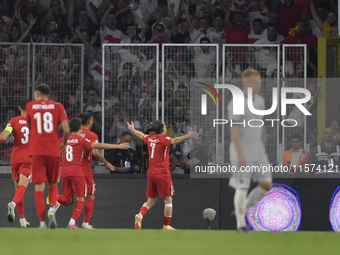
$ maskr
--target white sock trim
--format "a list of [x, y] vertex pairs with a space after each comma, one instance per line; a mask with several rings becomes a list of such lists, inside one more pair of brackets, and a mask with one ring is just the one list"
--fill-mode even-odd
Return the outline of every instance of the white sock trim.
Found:
[[164, 215], [166, 217], [171, 217], [172, 219], [172, 215], [168, 216]]
[[75, 221], [72, 217], [69, 222], [69, 225], [75, 225]]
[[165, 207], [173, 207], [173, 205], [171, 204], [165, 204]]

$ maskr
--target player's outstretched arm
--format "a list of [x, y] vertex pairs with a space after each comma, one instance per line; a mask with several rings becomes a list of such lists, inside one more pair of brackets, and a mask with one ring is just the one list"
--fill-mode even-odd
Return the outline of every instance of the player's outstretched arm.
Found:
[[196, 132], [192, 132], [192, 128], [187, 135], [177, 137], [171, 140], [171, 145], [177, 144], [181, 143], [190, 138], [192, 138], [193, 139], [198, 137], [200, 135]]
[[100, 152], [98, 149], [93, 149], [92, 152], [94, 157], [95, 155], [96, 159], [105, 164], [105, 165], [110, 171], [114, 171], [115, 169], [115, 167], [107, 161], [104, 157]]
[[140, 132], [142, 131], [135, 130], [133, 122], [131, 120], [131, 124], [127, 122], [129, 130], [129, 131], [139, 138], [142, 139], [143, 139], [144, 133]]
[[0, 141], [6, 140], [8, 137], [8, 135], [9, 137], [11, 133], [7, 130], [5, 129], [2, 133], [1, 131], [0, 137]]
[[115, 144], [98, 143], [92, 143], [91, 148], [92, 149], [128, 149], [130, 146], [130, 144], [128, 143]]

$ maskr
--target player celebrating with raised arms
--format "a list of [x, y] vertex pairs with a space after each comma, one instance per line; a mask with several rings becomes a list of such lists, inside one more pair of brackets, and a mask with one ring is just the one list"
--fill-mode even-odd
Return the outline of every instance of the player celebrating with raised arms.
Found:
[[68, 206], [72, 204], [74, 200], [74, 194], [76, 197], [76, 204], [71, 218], [67, 227], [71, 229], [78, 229], [76, 223], [82, 211], [87, 193], [87, 184], [83, 169], [83, 160], [84, 150], [105, 149], [128, 149], [130, 144], [126, 143], [116, 145], [112, 144], [98, 143], [89, 140], [81, 136], [83, 130], [81, 128], [82, 120], [78, 118], [73, 118], [69, 123], [70, 129], [72, 133], [70, 135], [67, 142], [66, 151], [62, 156], [62, 168], [61, 172], [63, 195], [58, 195], [58, 201], [63, 205]]
[[31, 164], [31, 160], [29, 156], [29, 130], [26, 124], [26, 104], [31, 100], [27, 99], [23, 99], [20, 103], [19, 108], [21, 115], [11, 119], [7, 124], [6, 128], [0, 135], [0, 141], [6, 140], [13, 133], [14, 144], [11, 156], [11, 162], [12, 178], [14, 182], [15, 188], [15, 194], [12, 200], [8, 205], [8, 212], [7, 217], [9, 222], [13, 222], [15, 219], [15, 214], [14, 210], [16, 206], [19, 215], [21, 227], [25, 228], [31, 224], [26, 221], [24, 211], [24, 201], [23, 197], [29, 184]]
[[[233, 125], [230, 129], [231, 138], [230, 151], [230, 161], [232, 166], [236, 166], [238, 170], [242, 167], [251, 166], [268, 166], [269, 164], [262, 138], [264, 132], [263, 127], [254, 127], [239, 125]], [[237, 232], [249, 232], [250, 230], [246, 223], [245, 215], [248, 208], [249, 208], [262, 198], [272, 187], [272, 182], [271, 173], [255, 173], [243, 171], [237, 171], [234, 175], [235, 179], [234, 188], [235, 186], [234, 204], [237, 223]], [[254, 96], [253, 101], [254, 108], [258, 110], [264, 110], [265, 106], [264, 98], [259, 95], [258, 94], [261, 88], [261, 76], [256, 70], [249, 68], [242, 73], [243, 92], [245, 97], [248, 97], [248, 88], [252, 88]], [[241, 119], [244, 118], [246, 123], [251, 119], [262, 117], [253, 114], [248, 107], [247, 100], [244, 100], [244, 116], [233, 114], [233, 98], [228, 105], [228, 116], [230, 120], [240, 123]], [[250, 187], [252, 177], [254, 177], [259, 181], [259, 185], [251, 191], [247, 197], [248, 190]]]
[[194, 138], [198, 137], [198, 133], [190, 131], [187, 135], [174, 138], [171, 138], [165, 134], [167, 129], [164, 122], [158, 120], [153, 123], [152, 128], [154, 130], [155, 134], [146, 135], [141, 132], [134, 129], [133, 121], [132, 123], [127, 125], [131, 133], [141, 139], [148, 145], [149, 161], [146, 197], [148, 201], [144, 203], [138, 214], [135, 215], [135, 228], [140, 230], [143, 217], [155, 204], [158, 197], [163, 198], [165, 204], [164, 211], [164, 223], [163, 230], [173, 230], [174, 228], [170, 226], [173, 211], [172, 204], [172, 195], [174, 195], [174, 189], [169, 168], [169, 150], [171, 145], [181, 143], [190, 138]]
[[[57, 208], [58, 189], [57, 185], [60, 177], [60, 153], [64, 153], [69, 134], [69, 129], [68, 120], [63, 104], [48, 100], [50, 91], [48, 85], [44, 84], [40, 84], [35, 88], [34, 95], [35, 102], [28, 102], [26, 106], [27, 118], [27, 126], [30, 130], [30, 154], [32, 157], [31, 173], [32, 177], [31, 182], [35, 184], [35, 202], [36, 208], [40, 222], [40, 228], [46, 228], [45, 217], [45, 201], [44, 197], [45, 183], [47, 181], [49, 189], [50, 207], [48, 211], [49, 227], [53, 229], [57, 226], [55, 215]], [[59, 148], [58, 129], [60, 123], [63, 130], [63, 142]]]

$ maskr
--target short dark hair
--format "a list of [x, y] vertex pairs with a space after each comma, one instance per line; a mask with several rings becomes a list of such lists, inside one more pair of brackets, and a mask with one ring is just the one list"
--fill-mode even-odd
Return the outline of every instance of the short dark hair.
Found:
[[208, 19], [205, 17], [201, 17], [198, 19], [198, 23], [200, 20], [206, 20], [208, 23]]
[[128, 135], [132, 136], [131, 132], [129, 131], [125, 131], [121, 133], [120, 138], [124, 137], [124, 136]]
[[203, 41], [208, 41], [208, 43], [211, 43], [211, 40], [207, 37], [203, 37], [200, 39], [200, 43]]
[[331, 127], [330, 126], [333, 121], [336, 121], [338, 124], [340, 129], [340, 121], [336, 118], [332, 118], [334, 119], [331, 119], [327, 127]]
[[43, 95], [48, 96], [50, 93], [50, 89], [48, 85], [46, 84], [42, 84], [44, 83], [40, 84], [37, 87], [36, 85], [35, 91], [36, 91]]
[[214, 22], [216, 18], [222, 18], [223, 21], [223, 16], [221, 15], [215, 15], [213, 19]]
[[83, 113], [80, 114], [80, 118], [82, 122], [83, 127], [85, 124], [86, 126], [88, 122], [93, 116], [91, 113], [87, 112]]
[[21, 110], [25, 111], [26, 110], [26, 106], [28, 102], [32, 102], [31, 101], [30, 99], [24, 99], [20, 101], [19, 105], [21, 109]]
[[70, 131], [73, 132], [77, 132], [79, 131], [81, 127], [82, 121], [80, 118], [72, 118], [69, 123]]
[[275, 27], [277, 31], [278, 29], [278, 28], [276, 24], [270, 23], [267, 27], [267, 28], [271, 27]]
[[297, 140], [302, 141], [302, 136], [300, 134], [296, 133], [295, 133], [291, 135], [291, 140], [295, 139], [299, 139]]
[[253, 20], [252, 23], [252, 24], [257, 23], [261, 23], [263, 26], [263, 20], [259, 19], [261, 18], [257, 18]]
[[163, 127], [164, 129], [164, 123], [160, 120], [155, 121], [152, 125], [152, 128], [157, 135], [162, 133]]
[[165, 26], [162, 24], [159, 23], [155, 25], [153, 30], [155, 31], [157, 25], [158, 26], [162, 26], [163, 29], [165, 29]]
[[91, 87], [87, 89], [87, 92], [91, 90], [95, 91], [98, 96], [99, 94], [99, 90], [98, 92], [97, 88], [93, 87]]

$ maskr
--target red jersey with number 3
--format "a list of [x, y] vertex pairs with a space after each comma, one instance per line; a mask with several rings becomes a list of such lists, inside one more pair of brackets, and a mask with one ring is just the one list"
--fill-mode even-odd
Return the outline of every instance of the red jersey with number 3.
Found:
[[[85, 150], [90, 150], [93, 142], [78, 135], [72, 134], [71, 134], [68, 139], [66, 150], [66, 151], [62, 156], [62, 163], [61, 178], [72, 176], [84, 176], [83, 167], [83, 159]], [[62, 143], [63, 139], [62, 137], [59, 141], [59, 144]]]
[[147, 144], [148, 146], [149, 159], [148, 176], [157, 177], [171, 177], [169, 169], [170, 164], [169, 163], [169, 152], [171, 144], [172, 138], [171, 138], [165, 134], [163, 135], [149, 134], [151, 135], [143, 135], [143, 142]]
[[58, 128], [62, 121], [68, 120], [66, 114], [65, 110], [62, 104], [53, 101], [47, 100], [40, 100], [38, 101], [30, 102], [26, 104], [27, 119], [27, 123], [31, 123], [30, 138], [30, 155], [60, 156], [60, 152], [58, 138]]
[[31, 162], [31, 158], [29, 156], [29, 135], [30, 131], [27, 126], [26, 117], [22, 116], [18, 116], [14, 118], [13, 118], [7, 123], [7, 127], [11, 127], [13, 129], [12, 131], [14, 142], [14, 144], [11, 157], [11, 164], [14, 164], [27, 162]]
[[[84, 153], [83, 162], [83, 167], [84, 175], [87, 176], [91, 176], [93, 175], [92, 168], [92, 150], [90, 149], [86, 149]], [[89, 140], [92, 142], [98, 143], [98, 138], [97, 134], [85, 128], [83, 128], [80, 136]]]

